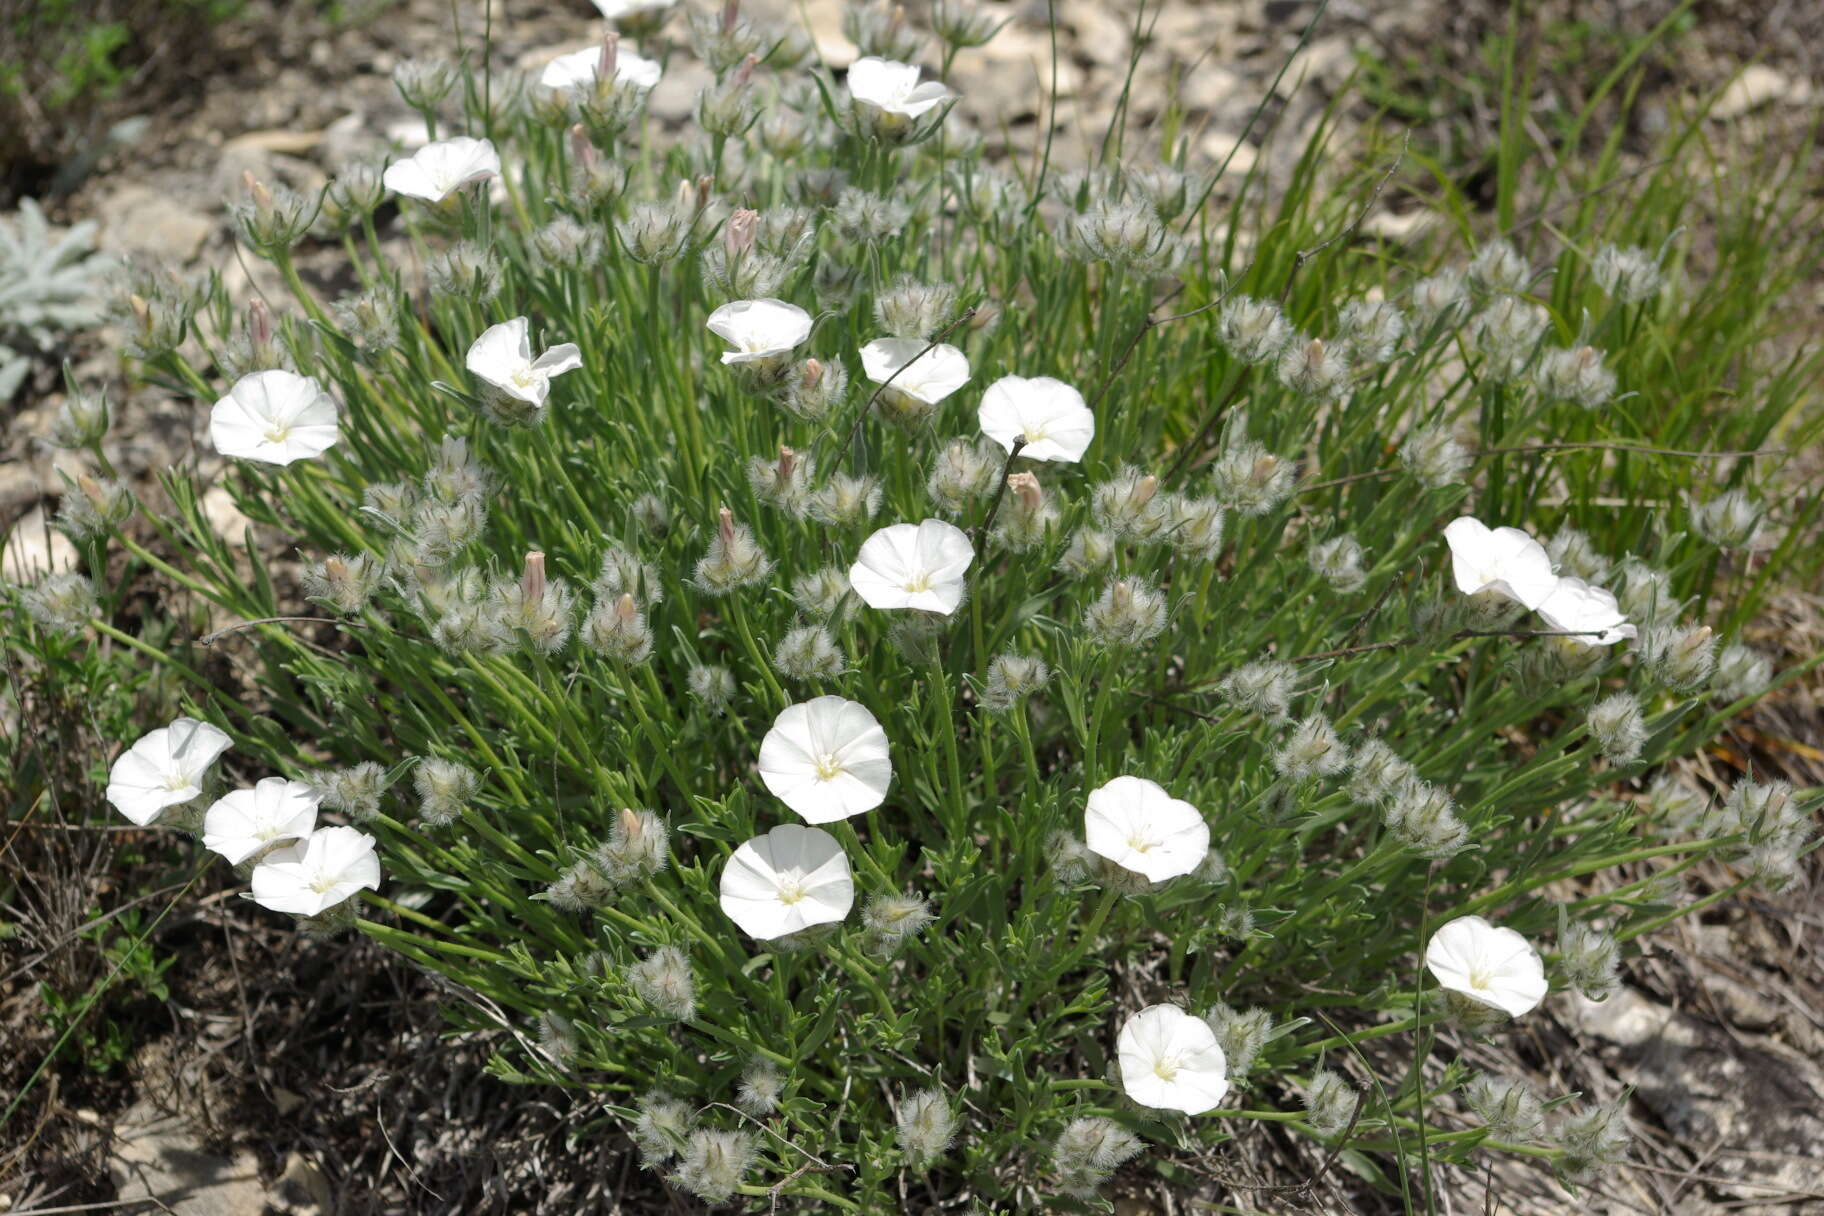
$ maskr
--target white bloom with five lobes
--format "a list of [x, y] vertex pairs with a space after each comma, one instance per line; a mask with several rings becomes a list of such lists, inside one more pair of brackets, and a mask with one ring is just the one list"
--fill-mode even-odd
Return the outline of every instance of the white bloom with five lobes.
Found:
[[964, 589], [964, 573], [973, 560], [974, 551], [966, 534], [948, 522], [929, 518], [919, 524], [896, 524], [877, 531], [864, 542], [848, 574], [851, 587], [869, 606], [879, 609], [913, 609], [948, 615], [960, 604]]
[[723, 364], [736, 364], [787, 355], [809, 337], [813, 320], [805, 310], [788, 302], [770, 298], [731, 302], [718, 308], [707, 319], [707, 327], [735, 348], [722, 354]]
[[1463, 594], [1473, 595], [1486, 590], [1493, 591], [1534, 610], [1558, 584], [1550, 558], [1543, 546], [1524, 531], [1509, 527], [1490, 529], [1471, 516], [1462, 516], [1446, 526], [1444, 533], [1452, 554], [1454, 579]]
[[494, 145], [490, 140], [465, 137], [427, 143], [407, 159], [391, 163], [383, 174], [383, 185], [396, 193], [437, 203], [463, 187], [498, 176], [502, 165]]
[[1132, 1100], [1147, 1107], [1199, 1114], [1218, 1107], [1229, 1090], [1226, 1057], [1208, 1023], [1170, 1004], [1158, 1004], [1144, 1008], [1127, 1020], [1118, 1036], [1117, 1049], [1123, 1089]]
[[221, 454], [233, 458], [253, 460], [282, 466], [319, 455], [339, 441], [338, 411], [335, 402], [314, 379], [290, 371], [277, 369], [251, 373], [237, 381], [226, 396], [218, 400], [211, 411], [210, 430], [212, 443]]
[[853, 905], [854, 885], [849, 864], [835, 837], [818, 828], [786, 823], [741, 845], [727, 861], [720, 884], [720, 904], [725, 913], [747, 934], [761, 940], [773, 939], [817, 925], [842, 921]]
[[252, 787], [236, 790], [215, 801], [205, 814], [202, 844], [236, 866], [273, 843], [308, 838], [314, 828], [321, 795], [306, 783], [269, 776]]
[[[603, 51], [599, 45], [587, 49], [556, 57], [545, 66], [539, 80], [541, 86], [558, 90], [576, 90], [590, 87], [597, 78]], [[658, 62], [617, 47], [615, 54], [615, 82], [649, 90], [659, 82], [663, 70]]]
[[570, 342], [554, 346], [535, 358], [531, 354], [528, 318], [520, 317], [490, 327], [477, 338], [467, 352], [466, 365], [470, 372], [510, 396], [534, 405], [542, 405], [548, 396], [552, 377], [583, 366], [579, 347]]
[[831, 695], [789, 706], [780, 713], [762, 743], [757, 764], [765, 787], [811, 824], [822, 824], [865, 813], [884, 802], [892, 774], [887, 736], [874, 715], [862, 704]]
[[1446, 923], [1433, 934], [1425, 953], [1425, 964], [1443, 988], [1516, 1017], [1538, 1006], [1548, 989], [1542, 957], [1517, 931], [1492, 925], [1480, 916], [1464, 916]]
[[271, 910], [303, 916], [316, 916], [352, 897], [361, 889], [378, 889], [381, 873], [374, 838], [349, 826], [321, 827], [299, 842], [273, 851], [254, 867], [251, 878], [253, 900]]
[[167, 726], [148, 733], [117, 759], [111, 769], [105, 798], [124, 816], [141, 827], [155, 821], [164, 809], [193, 800], [201, 794], [204, 775], [231, 743], [229, 736], [211, 724], [183, 716]]
[[932, 81], [919, 84], [920, 67], [870, 56], [857, 59], [848, 68], [846, 80], [852, 101], [907, 119], [918, 119], [953, 96], [953, 92], [940, 82]]
[[1558, 580], [1556, 585], [1538, 606], [1539, 614], [1552, 629], [1584, 635], [1577, 639], [1588, 644], [1606, 646], [1637, 637], [1638, 630], [1620, 610], [1617, 598], [1605, 589], [1593, 586], [1581, 579], [1568, 576]]
[[984, 394], [977, 413], [983, 433], [1010, 452], [1016, 440], [1025, 439], [1020, 455], [1039, 461], [1075, 462], [1081, 460], [1095, 433], [1095, 418], [1078, 389], [1051, 377], [1027, 378], [1009, 374], [990, 385]]
[[876, 384], [890, 384], [889, 388], [929, 405], [935, 405], [963, 386], [970, 378], [970, 365], [962, 350], [947, 344], [932, 345], [920, 339], [882, 338], [870, 342], [860, 349], [864, 372]]
[[1088, 795], [1085, 813], [1085, 839], [1090, 851], [1155, 882], [1193, 872], [1209, 852], [1210, 828], [1199, 811], [1188, 802], [1173, 798], [1154, 781], [1134, 776], [1118, 776]]

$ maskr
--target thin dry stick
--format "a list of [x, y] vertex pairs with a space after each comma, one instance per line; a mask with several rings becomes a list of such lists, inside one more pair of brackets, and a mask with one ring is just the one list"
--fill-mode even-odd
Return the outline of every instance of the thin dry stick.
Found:
[[273, 617], [253, 619], [226, 626], [202, 637], [198, 641], [200, 645], [211, 646], [228, 635], [264, 624], [300, 622], [307, 623], [324, 623], [344, 625], [349, 623], [335, 618], [324, 618], [300, 616], [278, 616]]
[[1014, 439], [1003, 467], [999, 484], [987, 514], [977, 528], [972, 542], [973, 548], [980, 551], [981, 543], [998, 511], [1007, 489], [1007, 483], [1014, 461], [1026, 445], [1026, 438], [1022, 435]]
[[1365, 221], [1391, 179], [1400, 168], [1409, 150], [1410, 134], [1409, 129], [1403, 137], [1399, 154], [1376, 184], [1366, 202], [1347, 226], [1312, 248], [1299, 251], [1296, 255], [1280, 294], [1279, 303], [1283, 307], [1290, 294], [1298, 273], [1306, 263], [1324, 250], [1356, 232]]

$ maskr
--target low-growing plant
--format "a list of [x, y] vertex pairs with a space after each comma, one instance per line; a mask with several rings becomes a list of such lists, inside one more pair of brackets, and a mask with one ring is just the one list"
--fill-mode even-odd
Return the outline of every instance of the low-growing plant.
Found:
[[[706, 1201], [859, 1212], [974, 1201], [994, 1208], [1107, 1208], [1101, 1185], [1138, 1158], [1164, 1174], [1263, 1122], [1336, 1148], [1397, 1193], [1416, 1169], [1510, 1151], [1588, 1179], [1626, 1147], [1620, 1113], [1473, 1072], [1456, 1058], [1464, 1036], [1504, 1034], [1556, 989], [1605, 996], [1640, 938], [1756, 883], [1790, 883], [1808, 831], [1791, 788], [1750, 778], [1716, 793], [1649, 776], [1703, 744], [1780, 678], [1738, 635], [1818, 512], [1817, 500], [1769, 503], [1778, 450], [1816, 435], [1796, 414], [1817, 359], [1770, 349], [1772, 301], [1818, 254], [1803, 194], [1775, 175], [1726, 219], [1703, 269], [1681, 224], [1702, 185], [1680, 161], [1636, 180], [1566, 181], [1558, 205], [1505, 233], [1421, 259], [1360, 234], [1370, 207], [1425, 180], [1397, 141], [1368, 139], [1352, 164], [1320, 128], [1284, 183], [1194, 165], [1180, 144], [1158, 161], [998, 166], [915, 66], [928, 35], [873, 7], [850, 13], [863, 55], [838, 83], [794, 32], [761, 29], [734, 6], [688, 16], [690, 44], [714, 72], [687, 139], [664, 141], [642, 106], [664, 55], [662, 6], [621, 13], [629, 34], [528, 81], [416, 62], [399, 79], [436, 140], [387, 166], [349, 166], [318, 199], [255, 182], [236, 209], [244, 240], [291, 284], [292, 315], [145, 274], [127, 314], [146, 376], [208, 409], [224, 487], [256, 528], [225, 539], [205, 517], [201, 478], [168, 472], [164, 503], [134, 519], [94, 427], [66, 430], [97, 462], [65, 507], [94, 577], [54, 576], [17, 593], [26, 647], [114, 643], [181, 679], [193, 716], [149, 728], [111, 771], [108, 798], [134, 822], [187, 828], [246, 875], [252, 899], [324, 932], [352, 926], [467, 989], [461, 1024], [500, 1031], [499, 1075], [566, 1086], [632, 1135], [647, 1165]], [[115, 555], [216, 608], [207, 637], [155, 643], [116, 624]], [[339, 239], [361, 288], [325, 304], [298, 278], [292, 249]], [[993, 28], [945, 3], [933, 10], [945, 66]], [[217, 799], [210, 767], [227, 748], [272, 777]], [[1389, 1073], [1367, 1054], [1391, 1035], [1411, 1039], [1413, 1066]], [[1682, 884], [1706, 858], [1734, 867], [1735, 882], [1697, 892]], [[412, 256], [381, 243], [378, 207], [392, 197]], [[1642, 862], [1648, 876], [1598, 889], [1577, 881]], [[303, 605], [270, 538], [299, 553]], [[1433, 204], [1469, 227], [1460, 196], [1440, 182]], [[227, 651], [240, 679], [208, 679], [206, 658]]]

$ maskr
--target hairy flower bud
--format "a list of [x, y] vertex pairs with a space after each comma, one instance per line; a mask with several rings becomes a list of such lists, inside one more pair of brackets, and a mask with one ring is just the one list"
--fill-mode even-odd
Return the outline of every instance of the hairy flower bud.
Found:
[[1600, 701], [1589, 710], [1587, 718], [1588, 731], [1604, 758], [1618, 766], [1630, 765], [1638, 761], [1649, 736], [1648, 728], [1639, 703], [1631, 694], [1623, 692], [1614, 694]]
[[1427, 487], [1436, 488], [1462, 482], [1464, 473], [1473, 462], [1473, 457], [1454, 437], [1446, 426], [1419, 427], [1409, 433], [1399, 448], [1399, 459], [1402, 466]]
[[1657, 295], [1664, 285], [1664, 276], [1655, 257], [1636, 247], [1620, 248], [1606, 244], [1596, 252], [1591, 264], [1592, 277], [1604, 293], [1623, 303], [1637, 303]]
[[1542, 356], [1534, 374], [1534, 381], [1541, 394], [1548, 400], [1569, 402], [1585, 410], [1596, 410], [1614, 398], [1617, 385], [1616, 375], [1604, 365], [1602, 353], [1587, 345], [1571, 349], [1551, 349]]
[[1354, 1119], [1360, 1095], [1342, 1076], [1328, 1069], [1322, 1069], [1315, 1073], [1305, 1087], [1304, 1103], [1311, 1128], [1326, 1137], [1340, 1134]]
[[1619, 1102], [1613, 1105], [1586, 1107], [1560, 1114], [1552, 1128], [1551, 1139], [1562, 1151], [1558, 1164], [1567, 1179], [1576, 1182], [1591, 1182], [1623, 1158], [1631, 1139], [1625, 1127], [1624, 1104]]
[[832, 408], [845, 398], [849, 382], [848, 373], [840, 363], [827, 363], [814, 359], [808, 359], [788, 372], [778, 389], [778, 400], [791, 414], [808, 421], [816, 421], [826, 416]]
[[1447, 792], [1414, 776], [1408, 776], [1398, 784], [1382, 803], [1383, 820], [1390, 834], [1405, 847], [1421, 857], [1433, 860], [1442, 860], [1454, 856], [1469, 845], [1469, 829], [1456, 814], [1454, 801]]
[[1694, 691], [1709, 682], [1716, 667], [1717, 640], [1710, 626], [1672, 625], [1649, 627], [1641, 637], [1636, 660], [1646, 667], [1657, 682], [1678, 691]]
[[786, 633], [774, 650], [773, 665], [785, 678], [802, 681], [817, 681], [833, 679], [848, 670], [846, 658], [831, 632], [821, 623], [797, 626]]
[[994, 535], [1006, 548], [1017, 553], [1028, 552], [1044, 543], [1060, 518], [1060, 511], [1055, 502], [1047, 498], [1035, 474], [1022, 472], [1008, 475], [1006, 482], [1010, 491], [1009, 500], [995, 522]]
[[987, 442], [958, 438], [950, 441], [941, 452], [927, 480], [927, 491], [940, 510], [951, 515], [966, 511], [972, 503], [988, 494], [1000, 465], [998, 448]]
[[450, 94], [458, 78], [457, 67], [450, 61], [440, 57], [406, 59], [394, 68], [393, 81], [401, 96], [408, 106], [419, 111], [432, 110]]
[[654, 812], [622, 808], [617, 814], [607, 840], [597, 848], [594, 857], [602, 872], [614, 883], [623, 884], [644, 880], [664, 869], [669, 860], [668, 830], [663, 820]]
[[1745, 645], [1733, 644], [1723, 649], [1716, 663], [1713, 687], [1720, 698], [1730, 702], [1757, 697], [1771, 686], [1773, 681], [1773, 664], [1769, 657]]
[[98, 479], [85, 473], [77, 477], [73, 486], [69, 485], [66, 474], [66, 490], [61, 502], [56, 526], [76, 541], [84, 541], [114, 530], [131, 517], [135, 504], [131, 491], [121, 482], [107, 478]]
[[1058, 570], [1070, 578], [1084, 578], [1105, 568], [1113, 558], [1116, 548], [1115, 536], [1099, 529], [1083, 528], [1074, 533], [1057, 563]]
[[1083, 625], [1093, 639], [1103, 645], [1130, 648], [1142, 647], [1163, 632], [1167, 622], [1168, 610], [1165, 595], [1140, 579], [1122, 579], [1110, 582], [1101, 595], [1084, 612]]
[[310, 775], [306, 780], [321, 797], [321, 804], [324, 808], [342, 813], [358, 823], [373, 819], [381, 813], [381, 801], [387, 789], [387, 771], [376, 762], [366, 761], [344, 769], [322, 771]]
[[1111, 1176], [1115, 1170], [1142, 1152], [1142, 1144], [1136, 1136], [1112, 1120], [1100, 1117], [1081, 1117], [1068, 1123], [1051, 1147], [1051, 1160], [1062, 1190], [1079, 1198], [1093, 1198], [1097, 1187]]
[[1483, 372], [1495, 381], [1510, 381], [1518, 378], [1531, 363], [1549, 324], [1549, 317], [1541, 307], [1519, 297], [1503, 295], [1474, 317], [1470, 330], [1473, 348], [1483, 357]]
[[1115, 535], [1137, 540], [1146, 540], [1159, 536], [1172, 521], [1172, 500], [1160, 495], [1158, 477], [1131, 466], [1122, 466], [1112, 480], [1096, 486], [1092, 494], [1091, 513], [1098, 527]]
[[1398, 352], [1407, 330], [1405, 317], [1395, 305], [1385, 300], [1359, 300], [1346, 303], [1339, 312], [1338, 329], [1351, 359], [1364, 363], [1383, 364], [1393, 359]]
[[771, 1061], [762, 1056], [751, 1060], [743, 1072], [736, 1103], [746, 1113], [756, 1118], [763, 1118], [777, 1110], [785, 1088], [785, 1078]]
[[1350, 535], [1343, 535], [1313, 545], [1309, 551], [1308, 560], [1311, 569], [1335, 591], [1348, 593], [1360, 590], [1365, 584], [1366, 576], [1361, 567], [1363, 553], [1360, 544]]
[[673, 1183], [709, 1204], [720, 1204], [732, 1198], [752, 1164], [757, 1151], [753, 1138], [748, 1133], [700, 1129], [691, 1133], [683, 1149], [677, 1169], [669, 1178]]
[[1559, 940], [1559, 965], [1561, 974], [1568, 985], [1590, 1000], [1601, 1001], [1614, 993], [1620, 985], [1619, 964], [1619, 943], [1611, 936], [1585, 924], [1573, 923], [1564, 927]]
[[725, 666], [692, 666], [687, 673], [687, 686], [690, 694], [714, 713], [721, 713], [736, 693], [736, 684], [732, 674]]
[[1321, 400], [1333, 401], [1342, 398], [1349, 389], [1350, 369], [1342, 349], [1331, 345], [1318, 338], [1295, 337], [1281, 352], [1274, 367], [1279, 381], [1294, 392]]
[[654, 644], [654, 636], [645, 616], [631, 592], [614, 598], [600, 597], [583, 622], [581, 639], [584, 644], [612, 662], [629, 665], [643, 663], [650, 659]]
[[1236, 708], [1275, 721], [1285, 720], [1289, 713], [1290, 700], [1296, 681], [1296, 669], [1290, 664], [1273, 660], [1266, 660], [1245, 665], [1232, 672], [1217, 685], [1217, 693]]
[[924, 284], [907, 275], [902, 275], [876, 297], [874, 309], [876, 318], [882, 328], [893, 337], [908, 339], [927, 339], [952, 317], [956, 307], [957, 290], [948, 284]]
[[455, 821], [474, 799], [479, 791], [480, 782], [477, 773], [462, 764], [433, 757], [425, 757], [419, 763], [414, 773], [414, 785], [420, 799], [420, 818], [428, 826], [444, 826]]
[[77, 390], [68, 393], [59, 408], [47, 437], [52, 445], [65, 450], [78, 450], [96, 446], [106, 436], [111, 422], [111, 409], [105, 395]]
[[985, 708], [1000, 712], [1012, 710], [1045, 686], [1050, 677], [1050, 669], [1041, 657], [1003, 654], [991, 660], [982, 686], [981, 703]]
[[696, 1009], [694, 980], [687, 956], [675, 947], [663, 946], [653, 951], [647, 958], [627, 969], [628, 982], [640, 999], [657, 1015], [677, 1021], [686, 1021], [693, 1017]]
[[100, 611], [93, 583], [87, 577], [71, 572], [55, 572], [44, 575], [38, 581], [20, 592], [20, 601], [27, 614], [41, 627], [52, 632], [74, 635], [83, 632]]
[[954, 1134], [955, 1116], [943, 1092], [935, 1087], [912, 1093], [901, 1101], [897, 1117], [898, 1141], [909, 1166], [915, 1169], [926, 1169], [949, 1145]]
[[1753, 548], [1757, 540], [1762, 513], [1761, 507], [1742, 490], [1729, 490], [1703, 503], [1693, 503], [1690, 509], [1692, 526], [1699, 535], [1712, 544], [1723, 549]]
[[642, 1164], [655, 1169], [683, 1151], [694, 1124], [694, 1116], [686, 1103], [661, 1092], [652, 1092], [638, 1102], [638, 1115], [632, 1130], [632, 1137], [640, 1150]]
[[1259, 443], [1243, 440], [1227, 448], [1212, 465], [1211, 473], [1216, 498], [1243, 516], [1261, 516], [1275, 509], [1291, 495], [1296, 470], [1292, 464], [1280, 460]]
[[1362, 805], [1381, 806], [1397, 792], [1402, 785], [1416, 777], [1416, 770], [1381, 739], [1371, 738], [1362, 743], [1355, 751], [1351, 761], [1351, 778], [1347, 790], [1352, 801]]
[[1469, 301], [1464, 272], [1456, 268], [1446, 268], [1415, 283], [1411, 291], [1409, 303], [1420, 321], [1420, 328], [1451, 327], [1459, 323], [1468, 311]]
[[1515, 293], [1523, 290], [1531, 276], [1531, 271], [1525, 260], [1507, 240], [1497, 239], [1482, 246], [1469, 263], [1468, 272], [1470, 279], [1485, 291], [1496, 293]]
[[503, 279], [503, 263], [498, 253], [473, 242], [461, 241], [432, 256], [426, 267], [431, 290], [435, 296], [468, 300], [479, 305], [489, 304], [499, 293]]
[[1536, 1133], [1544, 1123], [1545, 1113], [1542, 1105], [1525, 1083], [1483, 1074], [1470, 1083], [1465, 1092], [1465, 1102], [1487, 1127], [1493, 1138], [1508, 1141], [1524, 1141]]
[[284, 257], [306, 234], [317, 217], [317, 199], [280, 184], [270, 187], [258, 180], [249, 171], [242, 174], [248, 199], [229, 203], [229, 212], [246, 243], [263, 256], [270, 258]]
[[1235, 1009], [1225, 1003], [1217, 1003], [1204, 1016], [1223, 1051], [1231, 1077], [1242, 1076], [1251, 1070], [1272, 1034], [1273, 1020], [1271, 1013], [1263, 1008]]
[[700, 590], [712, 595], [721, 595], [762, 581], [770, 574], [773, 564], [755, 541], [749, 528], [735, 523], [731, 510], [725, 507], [719, 510], [717, 531], [705, 556], [696, 564], [694, 582]]
[[1307, 717], [1297, 724], [1273, 758], [1274, 769], [1289, 780], [1298, 781], [1312, 777], [1334, 775], [1345, 770], [1349, 763], [1349, 751], [1324, 715], [1317, 713]]
[[1596, 549], [1594, 543], [1586, 533], [1570, 527], [1562, 527], [1550, 538], [1545, 546], [1554, 566], [1560, 573], [1574, 576], [1592, 583], [1606, 583], [1612, 570], [1611, 561]]

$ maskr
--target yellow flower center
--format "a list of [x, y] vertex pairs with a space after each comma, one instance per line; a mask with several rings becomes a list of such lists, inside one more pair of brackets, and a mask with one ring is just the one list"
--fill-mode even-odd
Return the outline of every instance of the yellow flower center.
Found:
[[807, 893], [801, 878], [785, 878], [780, 878], [778, 898], [780, 903], [787, 906], [793, 905], [805, 898]]
[[1153, 1070], [1158, 1078], [1167, 1083], [1174, 1082], [1179, 1069], [1179, 1062], [1176, 1057], [1166, 1056], [1159, 1059], [1155, 1062]]
[[909, 593], [924, 593], [931, 590], [931, 580], [929, 574], [921, 572], [910, 579], [903, 584], [903, 589]]
[[824, 753], [817, 760], [815, 766], [815, 772], [819, 780], [830, 781], [841, 775], [844, 771], [844, 767], [835, 753]]
[[291, 429], [290, 424], [274, 422], [266, 431], [264, 437], [269, 443], [282, 444], [288, 440]]

